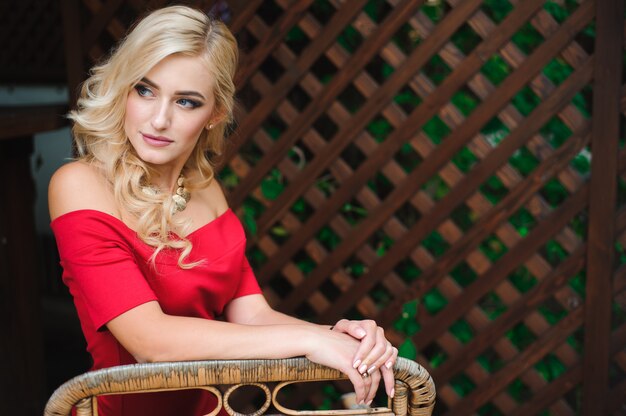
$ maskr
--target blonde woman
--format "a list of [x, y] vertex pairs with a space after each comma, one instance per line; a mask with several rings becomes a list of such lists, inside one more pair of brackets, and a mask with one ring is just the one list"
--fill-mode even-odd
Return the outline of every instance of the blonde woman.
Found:
[[[359, 402], [370, 403], [382, 377], [389, 395], [393, 395], [393, 375], [390, 369], [398, 355], [374, 321], [339, 321], [332, 327], [311, 324], [274, 311], [264, 299], [244, 254], [245, 238], [240, 222], [230, 209], [214, 176], [212, 160], [222, 152], [225, 126], [231, 121], [235, 88], [232, 82], [237, 63], [237, 44], [227, 27], [196, 10], [179, 5], [154, 11], [138, 23], [104, 63], [93, 68], [89, 79], [83, 85], [77, 109], [70, 113], [79, 158], [56, 171], [49, 186], [50, 213], [64, 271], [63, 278], [72, 293], [95, 369], [137, 362], [213, 359], [278, 358], [301, 356], [342, 371], [352, 380]], [[184, 415], [205, 414], [214, 408], [213, 397], [202, 390], [100, 397], [99, 415]]]

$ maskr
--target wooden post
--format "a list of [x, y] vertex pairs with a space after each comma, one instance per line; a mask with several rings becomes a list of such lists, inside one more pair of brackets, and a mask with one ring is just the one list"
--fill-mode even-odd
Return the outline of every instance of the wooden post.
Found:
[[622, 62], [623, 48], [622, 44], [624, 24], [623, 0], [597, 0], [596, 5], [596, 31], [593, 112], [592, 153], [588, 234], [587, 275], [585, 314], [584, 369], [583, 382], [582, 415], [591, 416], [607, 415], [607, 406], [609, 382], [612, 288], [611, 280], [614, 270], [614, 248], [617, 186], [618, 148]]
[[3, 325], [0, 346], [0, 355], [2, 362], [0, 373], [0, 415], [41, 415], [45, 399], [40, 294], [37, 279], [37, 259], [33, 208], [35, 193], [29, 162], [33, 147], [32, 136], [4, 139], [0, 138], [0, 176], [6, 179], [0, 189], [0, 306]]
[[68, 92], [68, 103], [70, 108], [74, 108], [79, 94], [79, 87], [81, 82], [85, 79], [86, 75], [84, 67], [83, 46], [81, 41], [80, 8], [79, 2], [75, 0], [61, 0], [61, 7], [63, 26], [63, 31], [65, 46], [65, 60], [67, 76]]

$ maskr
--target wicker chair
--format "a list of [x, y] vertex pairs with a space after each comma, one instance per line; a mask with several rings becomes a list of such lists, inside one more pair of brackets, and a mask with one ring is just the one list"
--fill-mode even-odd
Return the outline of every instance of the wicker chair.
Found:
[[[231, 393], [242, 385], [255, 385], [262, 389], [266, 396], [266, 403], [250, 416], [262, 415], [272, 403], [279, 412], [289, 415], [313, 414], [317, 415], [362, 414], [409, 415], [416, 416], [431, 415], [435, 400], [435, 386], [428, 372], [413, 361], [398, 357], [394, 370], [396, 382], [394, 399], [389, 400], [389, 407], [360, 409], [320, 411], [298, 411], [286, 408], [277, 401], [277, 394], [285, 385], [302, 382], [346, 379], [341, 372], [311, 362], [303, 357], [277, 360], [225, 360], [140, 364], [115, 367], [86, 373], [76, 377], [59, 387], [53, 394], [46, 405], [45, 416], [70, 415], [72, 406], [76, 406], [78, 416], [97, 415], [95, 396], [99, 395], [200, 388], [211, 392], [218, 398], [218, 407], [211, 415], [215, 415], [221, 406], [232, 416], [241, 415], [231, 408], [228, 400]], [[224, 394], [214, 386], [232, 385]], [[264, 383], [278, 382], [272, 393]]]

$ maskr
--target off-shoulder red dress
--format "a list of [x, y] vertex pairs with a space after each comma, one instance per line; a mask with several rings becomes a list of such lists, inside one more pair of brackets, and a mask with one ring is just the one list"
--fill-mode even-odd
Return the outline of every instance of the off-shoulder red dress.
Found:
[[[222, 314], [227, 303], [235, 298], [261, 292], [245, 255], [245, 233], [236, 215], [229, 209], [218, 217], [187, 236], [194, 246], [188, 261], [205, 260], [202, 264], [188, 270], [180, 269], [177, 264], [179, 253], [174, 250], [165, 250], [158, 255], [154, 264], [149, 261], [154, 249], [138, 238], [137, 234], [117, 218], [98, 210], [80, 210], [67, 213], [52, 221], [51, 226], [56, 238], [63, 270], [63, 280], [72, 294], [87, 344], [87, 348], [93, 359], [93, 370], [136, 362], [108, 330], [106, 325], [110, 320], [141, 304], [156, 300], [166, 314], [213, 319]], [[99, 414], [104, 416], [139, 415], [202, 415], [215, 408], [215, 400], [211, 394], [200, 390], [150, 393], [100, 397], [98, 401]]]

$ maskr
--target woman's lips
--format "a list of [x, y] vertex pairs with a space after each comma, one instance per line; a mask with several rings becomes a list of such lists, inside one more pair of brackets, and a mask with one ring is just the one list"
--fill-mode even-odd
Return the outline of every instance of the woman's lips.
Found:
[[142, 138], [143, 136], [144, 141], [152, 146], [159, 147], [163, 147], [168, 145], [173, 142], [172, 140], [166, 137], [162, 136], [153, 136], [148, 134], [142, 133], [141, 132]]

